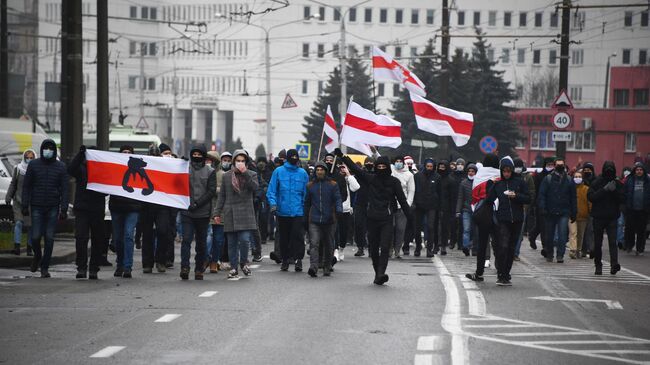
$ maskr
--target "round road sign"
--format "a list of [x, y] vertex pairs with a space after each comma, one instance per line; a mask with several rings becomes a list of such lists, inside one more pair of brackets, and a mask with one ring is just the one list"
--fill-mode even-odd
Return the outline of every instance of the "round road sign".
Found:
[[485, 136], [480, 140], [479, 144], [480, 150], [484, 153], [492, 153], [496, 151], [498, 147], [498, 143], [495, 137], [488, 135], [489, 136]]
[[553, 117], [553, 123], [555, 127], [559, 129], [563, 129], [567, 128], [570, 124], [571, 123], [571, 119], [570, 115], [565, 112], [557, 112]]

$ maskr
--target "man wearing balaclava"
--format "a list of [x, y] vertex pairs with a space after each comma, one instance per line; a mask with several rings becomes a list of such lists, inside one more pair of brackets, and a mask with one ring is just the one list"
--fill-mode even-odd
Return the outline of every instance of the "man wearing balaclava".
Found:
[[[417, 258], [421, 255], [422, 243], [423, 220], [426, 216], [428, 233], [424, 236], [429, 238], [427, 244], [427, 257], [434, 257], [433, 245], [434, 237], [436, 230], [434, 229], [436, 220], [437, 212], [439, 208], [439, 202], [438, 187], [440, 176], [436, 173], [434, 160], [428, 157], [424, 162], [424, 169], [416, 174], [414, 178], [415, 186], [415, 194], [414, 198], [415, 208], [415, 241], [416, 245], [414, 254]], [[403, 254], [408, 255], [407, 245]]]
[[[354, 239], [357, 246], [357, 250], [354, 256], [361, 257], [365, 255], [365, 250], [367, 247], [367, 195], [368, 187], [366, 182], [359, 179], [356, 179], [360, 186], [356, 193], [354, 203]], [[369, 156], [365, 158], [363, 168], [366, 173], [370, 174], [374, 173], [374, 158]]]
[[625, 203], [625, 190], [623, 184], [616, 178], [616, 170], [614, 162], [610, 161], [606, 161], [603, 166], [602, 174], [592, 182], [587, 193], [588, 199], [592, 204], [591, 215], [593, 218], [594, 242], [593, 253], [594, 253], [595, 275], [602, 275], [602, 250], [603, 234], [607, 232], [610, 256], [610, 274], [615, 275], [621, 268], [618, 259], [618, 249], [616, 243], [617, 220], [620, 214], [620, 206]]
[[[535, 216], [536, 220], [535, 225], [529, 233], [529, 241], [530, 247], [535, 251], [537, 248], [536, 240], [539, 234], [541, 238], [543, 246], [542, 251], [542, 256], [545, 256], [545, 249], [544, 244], [546, 240], [545, 215], [541, 214], [538, 205], [538, 200], [536, 199], [532, 202], [535, 209]], [[543, 159], [543, 166], [542, 171], [536, 174], [534, 178], [535, 190], [538, 193], [543, 180], [546, 176], [554, 171], [555, 167], [555, 157], [547, 157]]]
[[190, 151], [190, 166], [189, 170], [190, 190], [190, 205], [188, 209], [181, 212], [181, 219], [183, 230], [183, 235], [181, 249], [181, 269], [180, 276], [182, 280], [188, 280], [190, 269], [191, 244], [194, 239], [196, 243], [195, 267], [194, 272], [195, 276], [195, 280], [203, 280], [203, 272], [205, 268], [206, 248], [206, 243], [210, 216], [212, 212], [211, 205], [212, 199], [216, 191], [216, 176], [213, 168], [206, 164], [207, 153], [205, 145], [201, 144], [192, 147]]
[[438, 214], [439, 228], [438, 237], [434, 237], [434, 254], [439, 252], [443, 256], [447, 254], [446, 249], [448, 245], [450, 229], [451, 226], [456, 203], [456, 197], [455, 193], [458, 183], [453, 176], [447, 160], [440, 160], [438, 163], [438, 173], [440, 176], [438, 187], [438, 194], [440, 198], [440, 202]]
[[[22, 216], [28, 216], [32, 213], [32, 243], [34, 255], [31, 267], [31, 272], [36, 272], [40, 265], [41, 277], [50, 278], [49, 266], [54, 244], [54, 233], [57, 220], [67, 220], [68, 198], [68, 176], [65, 164], [57, 159], [57, 147], [54, 141], [49, 138], [42, 142], [40, 150], [40, 157], [28, 164], [24, 179], [22, 195]], [[44, 252], [41, 251], [41, 239], [44, 235]]]
[[288, 271], [289, 263], [294, 263], [296, 272], [302, 272], [302, 261], [305, 249], [304, 242], [303, 222], [304, 216], [304, 203], [306, 191], [306, 186], [309, 180], [307, 172], [301, 168], [297, 150], [291, 149], [286, 152], [286, 160], [283, 165], [274, 170], [267, 191], [267, 196], [271, 213], [277, 215], [280, 240], [280, 247], [282, 259], [281, 271]]

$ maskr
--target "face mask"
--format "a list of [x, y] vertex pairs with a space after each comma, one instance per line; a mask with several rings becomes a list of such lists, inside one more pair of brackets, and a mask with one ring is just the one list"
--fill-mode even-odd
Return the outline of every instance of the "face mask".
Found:
[[582, 183], [583, 179], [581, 178], [575, 178], [573, 179], [575, 184], [578, 185]]
[[332, 163], [326, 163], [328, 173], [330, 171], [332, 171]]
[[390, 169], [386, 168], [382, 169], [377, 169], [375, 170], [378, 175], [383, 176], [390, 176], [391, 172]]
[[44, 149], [43, 152], [43, 156], [45, 159], [49, 159], [54, 157], [54, 150], [48, 149]]
[[457, 171], [463, 171], [464, 169], [464, 165], [457, 165], [456, 168]]
[[244, 165], [245, 167], [245, 162], [237, 161], [239, 162], [235, 162], [235, 167], [239, 170], [243, 169]]
[[395, 168], [398, 170], [402, 170], [404, 168], [404, 164], [402, 162], [399, 162], [395, 163]]
[[296, 155], [296, 157], [292, 157], [289, 159], [289, 163], [293, 165], [297, 165], [299, 161], [299, 159]]
[[25, 162], [28, 164], [34, 159], [32, 158], [27, 158], [29, 159], [25, 159]]
[[231, 162], [222, 162], [222, 170], [225, 171], [229, 171], [231, 167]]
[[554, 167], [551, 167], [547, 166], [546, 168], [545, 166], [545, 171], [548, 172], [549, 172], [553, 171]]
[[555, 170], [559, 173], [564, 173], [565, 169], [565, 166], [563, 165], [559, 165], [555, 167]]
[[204, 158], [202, 157], [192, 156], [191, 159], [193, 163], [200, 163], [204, 161]]
[[514, 170], [514, 172], [518, 174], [522, 173], [523, 169], [524, 168], [519, 167], [515, 167]]
[[262, 162], [259, 162], [257, 165], [258, 169], [261, 171], [265, 170], [266, 164]]
[[630, 171], [624, 171], [623, 174], [624, 177], [626, 177], [630, 175]]
[[325, 178], [326, 174], [326, 171], [321, 169], [320, 169], [316, 171], [316, 177], [321, 180]]
[[474, 180], [475, 175], [474, 177], [474, 175], [470, 176], [468, 174], [468, 179], [470, 180]]
[[365, 167], [367, 171], [373, 171], [374, 167], [374, 165], [372, 164], [365, 164]]
[[173, 158], [173, 156], [171, 155], [163, 155], [160, 157], [167, 158]]
[[590, 172], [583, 172], [583, 176], [586, 178], [590, 178], [592, 175], [592, 173]]

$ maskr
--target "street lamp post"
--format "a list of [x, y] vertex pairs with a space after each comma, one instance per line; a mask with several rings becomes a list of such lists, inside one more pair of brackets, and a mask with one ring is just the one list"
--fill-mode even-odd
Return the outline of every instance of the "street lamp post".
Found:
[[[301, 19], [279, 24], [269, 27], [264, 27], [260, 25], [250, 23], [233, 19], [229, 19], [232, 21], [252, 26], [263, 30], [265, 34], [265, 73], [266, 95], [266, 123], [267, 143], [266, 145], [267, 153], [273, 153], [273, 134], [272, 121], [271, 98], [271, 84], [270, 69], [271, 65], [270, 60], [270, 42], [269, 35], [271, 30], [279, 27], [312, 19], [318, 19], [320, 15], [312, 15], [307, 19]], [[227, 18], [225, 15], [219, 13], [215, 14], [217, 18]]]
[[607, 108], [609, 80], [610, 66], [610, 60], [612, 57], [616, 57], [617, 53], [612, 53], [614, 54], [609, 55], [607, 59], [606, 69], [606, 73], [605, 88], [604, 93], [603, 108]]

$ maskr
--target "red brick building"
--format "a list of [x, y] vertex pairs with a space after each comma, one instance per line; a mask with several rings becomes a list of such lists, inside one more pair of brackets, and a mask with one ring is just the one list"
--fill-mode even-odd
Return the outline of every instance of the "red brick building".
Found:
[[[611, 82], [609, 90], [609, 108], [599, 108], [572, 109], [568, 111], [572, 118], [572, 124], [564, 130], [572, 133], [572, 140], [567, 143], [567, 162], [569, 166], [574, 166], [582, 161], [590, 161], [594, 163], [598, 173], [604, 161], [613, 159], [619, 171], [625, 166], [631, 166], [636, 156], [646, 157], [650, 150], [650, 111], [649, 102], [650, 78], [650, 66], [639, 67], [615, 67], [611, 69]], [[513, 113], [514, 120], [520, 126], [525, 139], [518, 147], [519, 156], [530, 166], [544, 157], [555, 155], [555, 143], [552, 139], [552, 133], [555, 129], [552, 122], [552, 118], [556, 111], [550, 108], [532, 108], [530, 109], [521, 109]]]

